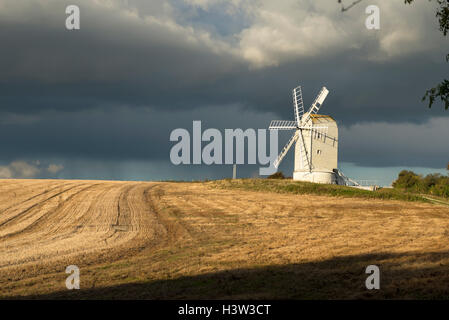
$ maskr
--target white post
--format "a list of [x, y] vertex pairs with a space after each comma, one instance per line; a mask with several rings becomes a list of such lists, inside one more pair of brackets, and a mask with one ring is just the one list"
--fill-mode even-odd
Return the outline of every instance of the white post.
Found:
[[233, 167], [233, 179], [236, 179], [236, 164], [234, 164]]
[[313, 138], [312, 140], [313, 130], [313, 121], [312, 119], [311, 130], [309, 131], [310, 135], [310, 142], [309, 159], [309, 172], [312, 172], [312, 152], [313, 148], [312, 146]]

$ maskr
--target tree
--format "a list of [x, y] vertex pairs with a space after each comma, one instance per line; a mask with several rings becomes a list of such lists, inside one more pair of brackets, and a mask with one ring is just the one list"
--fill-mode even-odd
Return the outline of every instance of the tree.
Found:
[[[429, 109], [431, 108], [437, 98], [440, 98], [446, 110], [449, 109], [449, 80], [445, 79], [435, 87], [430, 89], [426, 91], [422, 99], [424, 101], [428, 100]], [[440, 30], [444, 36], [447, 36], [449, 29], [449, 0], [435, 0], [438, 5], [438, 8], [436, 12], [436, 16], [439, 22]], [[355, 5], [361, 2], [363, 0], [358, 0], [353, 2], [349, 5], [345, 7], [341, 0], [338, 0], [342, 7], [342, 11], [347, 11]], [[404, 0], [404, 4], [412, 4], [416, 0]], [[449, 62], [449, 53], [446, 56], [446, 61]]]
[[443, 176], [439, 173], [433, 174], [429, 174], [424, 177], [422, 175], [418, 175], [411, 171], [403, 170], [399, 174], [397, 179], [393, 183], [393, 187], [399, 189], [410, 192], [415, 192], [427, 194], [431, 194], [444, 197], [449, 197], [449, 177]]
[[420, 183], [420, 177], [412, 171], [404, 170], [399, 173], [397, 180], [394, 181], [392, 185], [395, 188], [406, 189], [404, 190], [416, 189], [418, 184]]

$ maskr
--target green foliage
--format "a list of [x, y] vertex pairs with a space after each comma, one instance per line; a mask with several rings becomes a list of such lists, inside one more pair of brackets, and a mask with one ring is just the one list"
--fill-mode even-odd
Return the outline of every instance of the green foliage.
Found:
[[434, 88], [427, 90], [423, 98], [421, 99], [424, 101], [428, 99], [429, 101], [429, 108], [431, 108], [434, 103], [436, 98], [439, 96], [443, 104], [444, 102], [445, 109], [449, 109], [449, 80], [445, 79], [439, 84]]
[[444, 197], [449, 198], [449, 177], [441, 177], [437, 184], [436, 184], [431, 188], [430, 193], [435, 195]]
[[420, 179], [420, 177], [413, 172], [411, 171], [404, 170], [400, 172], [397, 180], [393, 182], [393, 187], [396, 188], [408, 190], [412, 189], [415, 186], [419, 183]]
[[411, 171], [404, 170], [399, 173], [397, 180], [393, 184], [394, 189], [402, 190], [408, 192], [414, 192], [427, 194], [444, 197], [449, 197], [449, 177], [438, 174], [430, 174], [424, 177], [422, 175], [418, 175]]

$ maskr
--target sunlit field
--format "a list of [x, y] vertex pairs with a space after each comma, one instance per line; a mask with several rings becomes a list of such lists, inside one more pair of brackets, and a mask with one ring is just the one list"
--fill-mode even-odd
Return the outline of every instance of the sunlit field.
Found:
[[[449, 298], [449, 207], [399, 195], [378, 198], [353, 194], [308, 190], [299, 192], [278, 184], [296, 184], [291, 181], [270, 182], [265, 180], [196, 182], [192, 183], [46, 180], [0, 180], [0, 296], [4, 298], [78, 298], [99, 299], [108, 298], [129, 299], [133, 298], [156, 299], [225, 299], [268, 298], [316, 299]], [[367, 290], [365, 286], [365, 268], [372, 264], [379, 265], [381, 273], [381, 290]], [[76, 264], [80, 270], [80, 290], [67, 290], [65, 267]]]

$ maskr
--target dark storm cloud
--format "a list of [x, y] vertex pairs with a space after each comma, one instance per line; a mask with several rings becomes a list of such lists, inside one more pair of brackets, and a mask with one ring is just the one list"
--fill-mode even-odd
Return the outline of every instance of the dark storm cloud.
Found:
[[253, 112], [236, 105], [229, 105], [218, 107], [207, 107], [173, 113], [145, 107], [113, 107], [106, 110], [101, 108], [71, 112], [49, 111], [37, 116], [17, 116], [5, 113], [0, 123], [0, 143], [3, 147], [0, 157], [3, 161], [12, 161], [16, 157], [31, 159], [35, 158], [56, 157], [63, 155], [72, 158], [82, 158], [118, 160], [141, 160], [169, 161], [169, 151], [175, 143], [169, 141], [171, 131], [176, 128], [185, 128], [192, 134], [192, 120], [201, 120], [203, 131], [209, 128], [266, 128], [274, 115], [270, 113]]
[[[114, 161], [127, 160], [169, 161], [169, 132], [178, 127], [190, 128], [193, 120], [202, 120], [208, 127], [229, 128], [266, 128], [270, 119], [292, 119], [291, 88], [303, 83], [306, 108], [324, 84], [331, 90], [321, 113], [330, 114], [342, 125], [340, 159], [364, 165], [418, 165], [439, 166], [446, 153], [434, 142], [432, 135], [441, 135], [441, 131], [429, 131], [418, 143], [427, 147], [426, 152], [417, 151], [417, 144], [409, 143], [398, 149], [396, 141], [371, 128], [351, 127], [358, 123], [410, 123], [418, 125], [445, 114], [436, 106], [431, 111], [420, 101], [424, 92], [447, 75], [448, 67], [442, 56], [449, 47], [443, 38], [439, 50], [415, 50], [410, 53], [379, 59], [374, 59], [372, 53], [393, 45], [379, 42], [376, 35], [369, 34], [355, 45], [341, 46], [331, 42], [317, 53], [294, 56], [287, 48], [279, 63], [258, 67], [251, 64], [244, 47], [235, 46], [236, 38], [229, 43], [223, 39], [231, 33], [251, 26], [252, 21], [244, 21], [236, 28], [225, 28], [226, 17], [216, 15], [217, 7], [209, 17], [206, 9], [199, 10], [200, 14], [179, 19], [183, 12], [166, 12], [161, 2], [140, 2], [140, 11], [125, 13], [116, 0], [109, 6], [87, 1], [37, 1], [32, 5], [18, 5], [11, 1], [0, 1], [9, 5], [0, 16], [0, 104], [3, 120], [0, 126], [1, 160], [10, 162], [17, 158], [73, 158]], [[73, 32], [65, 30], [65, 7], [69, 4], [79, 4], [82, 11], [81, 30]], [[206, 33], [182, 24], [193, 22], [196, 26], [213, 23], [214, 19], [221, 20]], [[347, 19], [334, 13], [330, 19]], [[438, 33], [432, 25], [427, 32]]]
[[341, 140], [340, 146], [343, 154], [340, 158], [344, 161], [353, 162], [360, 165], [375, 166], [390, 166], [392, 162], [397, 166], [409, 167], [418, 166], [425, 166], [431, 168], [444, 168], [448, 162], [449, 138], [449, 117], [432, 118], [424, 124], [404, 123], [362, 123], [347, 127], [341, 128], [340, 133]]

